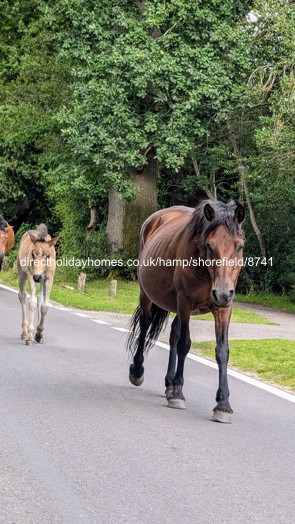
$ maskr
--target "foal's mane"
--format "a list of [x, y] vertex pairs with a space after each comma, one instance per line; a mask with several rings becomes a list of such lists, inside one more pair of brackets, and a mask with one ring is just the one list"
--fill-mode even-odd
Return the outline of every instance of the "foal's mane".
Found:
[[41, 224], [37, 226], [37, 236], [36, 240], [39, 242], [46, 242], [46, 238], [48, 234], [47, 226], [45, 224]]
[[7, 226], [7, 224], [5, 220], [1, 214], [0, 217], [0, 230], [6, 231], [5, 230]]
[[[244, 237], [244, 233], [242, 228], [235, 216], [235, 212], [237, 208], [237, 203], [233, 200], [231, 200], [226, 204], [220, 201], [204, 200], [196, 207], [191, 219], [187, 225], [187, 229], [190, 239], [195, 238], [207, 238], [207, 236], [219, 226], [222, 225], [226, 228], [230, 235]], [[204, 208], [207, 203], [215, 210], [215, 215], [211, 221], [208, 221], [204, 212]]]

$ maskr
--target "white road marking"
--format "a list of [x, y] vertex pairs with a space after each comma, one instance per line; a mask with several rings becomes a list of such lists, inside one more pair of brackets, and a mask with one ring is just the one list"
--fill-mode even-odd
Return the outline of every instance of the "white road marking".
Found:
[[[232, 369], [228, 369], [228, 375], [232, 376], [240, 380], [256, 387], [263, 390], [289, 401], [295, 403], [295, 395], [291, 394], [280, 389], [243, 374]], [[205, 358], [189, 353], [186, 357], [197, 362], [217, 370], [218, 368], [216, 363]], [[167, 344], [160, 342], [156, 342], [156, 345], [165, 349], [169, 350], [171, 348]]]
[[2, 288], [7, 290], [18, 294], [18, 290], [13, 288], [11, 288], [3, 284], [0, 284], [0, 288], [1, 286]]
[[89, 317], [91, 321], [99, 324], [106, 325], [111, 325], [110, 323], [102, 320], [94, 319], [90, 317]]

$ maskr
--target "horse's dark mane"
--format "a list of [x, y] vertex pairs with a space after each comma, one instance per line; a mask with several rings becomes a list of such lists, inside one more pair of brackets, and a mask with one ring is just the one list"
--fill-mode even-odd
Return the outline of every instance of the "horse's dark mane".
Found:
[[[219, 201], [205, 200], [200, 203], [196, 208], [191, 219], [187, 225], [187, 230], [191, 239], [195, 237], [201, 237], [205, 238], [220, 225], [223, 225], [232, 236], [239, 236], [244, 237], [244, 233], [242, 228], [235, 216], [235, 212], [237, 208], [237, 204], [234, 200], [230, 200], [227, 204]], [[204, 208], [206, 204], [210, 204], [215, 211], [215, 215], [212, 221], [208, 221], [204, 213]]]
[[41, 224], [37, 226], [37, 241], [41, 242], [45, 242], [48, 234], [47, 226], [45, 224]]
[[6, 231], [5, 230], [7, 226], [7, 223], [3, 217], [4, 216], [0, 215], [0, 230]]

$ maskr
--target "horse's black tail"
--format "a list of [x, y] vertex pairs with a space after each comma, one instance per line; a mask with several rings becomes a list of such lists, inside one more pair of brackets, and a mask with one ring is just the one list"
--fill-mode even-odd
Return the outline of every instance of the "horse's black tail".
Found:
[[[151, 309], [151, 314], [152, 320], [146, 335], [145, 340], [144, 347], [144, 351], [147, 352], [154, 344], [163, 328], [164, 328], [167, 322], [169, 313], [168, 311], [162, 309], [153, 303]], [[140, 326], [141, 308], [142, 307], [138, 306], [133, 315], [129, 324], [130, 332], [127, 339], [126, 345], [127, 351], [129, 351], [131, 355], [134, 355], [137, 350], [139, 341], [140, 333]]]

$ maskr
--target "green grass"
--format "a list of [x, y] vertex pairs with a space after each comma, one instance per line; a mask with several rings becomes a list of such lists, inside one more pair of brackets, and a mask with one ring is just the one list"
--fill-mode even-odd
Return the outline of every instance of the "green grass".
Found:
[[[264, 339], [260, 340], [235, 340], [230, 342], [230, 354], [229, 365], [245, 372], [253, 374], [258, 378], [263, 380], [289, 389], [295, 392], [295, 341], [291, 341], [278, 339]], [[215, 359], [215, 342], [203, 342], [199, 343], [193, 342], [192, 345], [194, 352], [211, 359]]]
[[[132, 314], [138, 305], [139, 287], [137, 282], [118, 281], [117, 291], [117, 295], [114, 299], [108, 296], [109, 280], [99, 280], [86, 282], [85, 293], [81, 293], [76, 290], [66, 289], [61, 285], [64, 284], [74, 287], [76, 286], [76, 281], [74, 281], [62, 272], [57, 270], [54, 284], [52, 289], [50, 298], [55, 301], [69, 307], [74, 307], [87, 310], [116, 312]], [[244, 309], [234, 306], [232, 321], [236, 322], [262, 324], [271, 324], [260, 315], [246, 311]], [[17, 279], [16, 274], [10, 271], [1, 273], [1, 280], [5, 283], [17, 287]], [[206, 315], [199, 315], [195, 317], [201, 320], [211, 320], [213, 317], [211, 313]]]
[[252, 292], [246, 295], [240, 294], [236, 294], [236, 300], [247, 303], [251, 303], [271, 307], [285, 311], [295, 312], [295, 303], [291, 301], [289, 297], [284, 295], [280, 295], [272, 293], [256, 293]]
[[[232, 322], [246, 323], [261, 324], [270, 324], [275, 325], [275, 324], [265, 319], [265, 318], [258, 314], [247, 311], [235, 305], [234, 304], [233, 311], [231, 321]], [[213, 318], [213, 314], [205, 315], [197, 315], [195, 318], [202, 320], [209, 320]]]

